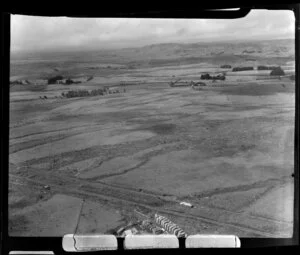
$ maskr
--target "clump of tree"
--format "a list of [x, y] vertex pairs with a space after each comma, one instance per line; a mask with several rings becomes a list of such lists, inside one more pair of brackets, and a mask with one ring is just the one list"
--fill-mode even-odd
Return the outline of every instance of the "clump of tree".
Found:
[[225, 68], [229, 69], [233, 67], [232, 66], [227, 64], [223, 65], [222, 64], [220, 68]]
[[103, 89], [95, 89], [97, 90], [92, 90], [90, 93], [91, 96], [104, 95], [105, 94], [105, 90]]
[[232, 72], [243, 71], [255, 70], [253, 69], [255, 68], [248, 66], [244, 67], [234, 67], [232, 70]]
[[281, 76], [285, 75], [285, 74], [282, 68], [281, 67], [277, 67], [271, 71], [270, 75], [273, 76]]
[[67, 92], [63, 92], [61, 95], [64, 97], [69, 98], [78, 97], [82, 97], [95, 96], [108, 94], [113, 93], [120, 93], [118, 89], [111, 91], [110, 91], [106, 88], [99, 88], [101, 89], [90, 90], [92, 91], [84, 90], [71, 90]]
[[206, 73], [207, 74], [202, 74], [200, 78], [200, 79], [204, 80], [208, 80], [212, 79], [212, 76], [210, 74]]
[[74, 83], [74, 81], [72, 79], [68, 78], [67, 80], [66, 78], [65, 84], [69, 85]]
[[62, 80], [63, 78], [63, 76], [57, 75], [59, 76], [50, 77], [48, 80], [48, 84], [56, 84], [58, 80]]
[[204, 74], [202, 74], [200, 78], [200, 79], [205, 80], [225, 80], [225, 75], [223, 74], [219, 74], [215, 76], [212, 76], [208, 73]]
[[275, 66], [267, 66], [261, 65], [257, 67], [257, 70], [273, 70], [279, 67]]
[[67, 98], [80, 97], [86, 97], [90, 95], [90, 94], [88, 90], [71, 90], [65, 93], [62, 93], [62, 97], [63, 96]]
[[[71, 91], [66, 92], [68, 93], [61, 94], [64, 96], [68, 98], [78, 97], [83, 96], [83, 94], [86, 92], [82, 90], [75, 91], [73, 90]], [[87, 91], [86, 91], [87, 93], [89, 92]]]

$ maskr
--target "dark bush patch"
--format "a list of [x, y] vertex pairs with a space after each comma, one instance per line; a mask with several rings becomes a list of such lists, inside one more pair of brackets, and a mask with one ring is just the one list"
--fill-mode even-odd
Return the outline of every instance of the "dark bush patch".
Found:
[[68, 85], [71, 84], [75, 83], [74, 82], [72, 79], [68, 78], [65, 83]]
[[48, 79], [48, 84], [55, 84], [58, 80], [62, 80], [63, 78], [63, 76], [57, 75], [59, 76], [55, 76]]
[[213, 76], [208, 73], [204, 74], [202, 74], [200, 78], [200, 79], [207, 80], [225, 80], [225, 75], [223, 74], [219, 74], [215, 76]]
[[220, 69], [221, 68], [232, 68], [232, 66], [230, 65], [228, 65], [224, 64], [226, 65], [221, 65]]
[[172, 124], [159, 124], [152, 126], [148, 129], [158, 134], [163, 134], [161, 135], [173, 133], [175, 131], [176, 125]]
[[232, 70], [232, 72], [243, 71], [254, 70], [254, 68], [249, 66], [247, 67], [234, 67]]
[[270, 74], [272, 76], [278, 76], [285, 75], [285, 74], [281, 67], [276, 67], [278, 68], [273, 69]]
[[273, 70], [279, 67], [275, 66], [265, 66], [261, 65], [257, 67], [257, 70]]
[[[85, 90], [72, 90], [67, 92], [63, 92], [61, 95], [64, 97], [68, 98], [79, 97], [83, 97], [94, 96], [107, 94], [109, 92], [107, 88], [99, 88], [101, 89], [96, 89], [91, 91]], [[119, 90], [116, 90], [112, 92], [115, 93], [119, 93]]]

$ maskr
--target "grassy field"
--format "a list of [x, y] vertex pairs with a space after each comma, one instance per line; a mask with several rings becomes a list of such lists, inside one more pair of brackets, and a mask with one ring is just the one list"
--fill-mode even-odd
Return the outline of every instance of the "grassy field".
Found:
[[[88, 55], [83, 59], [67, 65], [59, 59], [54, 58], [44, 62], [32, 61], [24, 70], [20, 61], [14, 65], [12, 76], [18, 75], [30, 79], [42, 79], [57, 72], [50, 69], [61, 65], [60, 74], [93, 75], [94, 79], [85, 83], [68, 85], [49, 85], [42, 91], [30, 91], [26, 85], [13, 85], [10, 94], [10, 177], [9, 196], [10, 234], [20, 236], [58, 236], [68, 233], [110, 233], [120, 226], [135, 221], [134, 209], [138, 208], [149, 214], [157, 212], [168, 217], [182, 228], [186, 233], [233, 234], [243, 237], [291, 237], [293, 224], [293, 201], [294, 133], [295, 83], [287, 77], [269, 79], [269, 72], [263, 71], [228, 73], [225, 81], [208, 82], [204, 90], [196, 91], [189, 87], [170, 87], [169, 82], [177, 78], [198, 81], [201, 74], [206, 72], [215, 73], [220, 71], [219, 66], [225, 62], [219, 55], [215, 56], [210, 52], [217, 52], [217, 45], [207, 51], [195, 61], [188, 62], [189, 53], [185, 53], [184, 61], [178, 57], [179, 51], [170, 58], [165, 57], [172, 53], [163, 46], [148, 46], [146, 53], [153, 56], [164, 55], [164, 59], [155, 58], [146, 65], [139, 50], [129, 49], [114, 53], [122, 57], [118, 63], [115, 56], [107, 54], [104, 63]], [[69, 90], [100, 88], [107, 85], [119, 85], [126, 81], [126, 92], [81, 98], [61, 98], [61, 93]], [[257, 47], [266, 52], [255, 56], [260, 59], [257, 63], [279, 64], [287, 70], [292, 70], [293, 61], [289, 48], [279, 56], [270, 53], [272, 48], [262, 42]], [[235, 51], [241, 51], [251, 46], [242, 44], [225, 53], [229, 64], [237, 65]], [[182, 201], [193, 203], [193, 209], [180, 205]], [[137, 66], [133, 69], [127, 68], [134, 59]], [[239, 66], [250, 56], [240, 57]], [[33, 69], [37, 64], [41, 64], [43, 70]], [[201, 46], [190, 46], [193, 52]], [[266, 80], [256, 80], [262, 76]], [[47, 99], [39, 98], [46, 95]]]

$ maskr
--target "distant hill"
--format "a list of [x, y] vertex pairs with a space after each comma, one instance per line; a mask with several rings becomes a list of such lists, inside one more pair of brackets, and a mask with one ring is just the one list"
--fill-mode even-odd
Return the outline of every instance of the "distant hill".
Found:
[[[275, 65], [294, 60], [294, 40], [290, 39], [279, 39], [281, 40], [257, 41], [220, 42], [178, 43], [167, 43], [146, 45], [142, 47], [128, 48], [113, 50], [86, 51], [78, 52], [56, 52], [21, 54], [12, 54], [11, 59], [11, 76], [42, 77], [46, 77], [53, 74], [54, 70], [60, 70], [62, 75], [69, 75], [81, 73], [92, 76], [94, 71], [99, 73], [99, 65], [119, 65], [126, 66], [130, 69], [136, 68], [186, 64], [191, 63], [199, 63], [203, 62], [215, 64], [239, 64], [246, 61], [256, 61], [261, 64]], [[104, 75], [108, 72], [112, 72], [113, 70], [101, 70]]]
[[204, 56], [208, 56], [215, 55], [220, 53], [225, 55], [229, 55], [250, 54], [253, 56], [263, 54], [269, 56], [289, 56], [294, 54], [294, 41], [291, 39], [283, 39], [279, 40], [262, 41], [240, 42], [217, 42], [209, 43], [205, 42], [181, 44], [179, 43], [174, 43], [154, 44], [136, 48], [121, 49], [117, 52], [122, 55], [131, 54], [135, 55], [135, 57], [139, 57], [141, 55], [146, 56], [150, 56], [158, 58], [175, 57], [179, 57], [184, 55], [189, 57]]

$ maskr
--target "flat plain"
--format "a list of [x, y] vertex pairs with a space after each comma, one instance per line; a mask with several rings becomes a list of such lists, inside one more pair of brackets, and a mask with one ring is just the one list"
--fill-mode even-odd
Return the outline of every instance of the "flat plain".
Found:
[[[293, 228], [293, 197], [294, 145], [295, 81], [289, 76], [294, 73], [293, 41], [289, 40], [276, 40], [271, 42], [201, 44], [174, 44], [152, 45], [141, 48], [114, 51], [49, 54], [44, 56], [12, 56], [11, 69], [11, 79], [22, 79], [36, 82], [58, 74], [67, 77], [94, 76], [91, 80], [78, 84], [66, 84], [40, 85], [41, 89], [32, 89], [32, 85], [10, 85], [9, 187], [9, 232], [15, 236], [59, 236], [69, 233], [113, 233], [121, 226], [137, 220], [134, 211], [139, 210], [149, 215], [156, 213], [166, 216], [178, 225], [188, 234], [234, 234], [240, 237], [291, 237]], [[191, 86], [170, 87], [169, 82], [178, 79], [189, 81], [199, 81], [201, 73], [215, 73], [226, 72], [226, 81], [203, 81], [208, 84], [200, 90], [193, 90]], [[125, 88], [125, 92], [85, 97], [64, 98], [61, 94], [70, 90], [103, 88], [105, 86]], [[224, 64], [240, 66], [280, 65], [287, 75], [279, 77], [270, 77], [270, 71], [251, 71], [233, 72], [219, 67]], [[193, 207], [183, 206], [180, 202], [191, 203]]]

